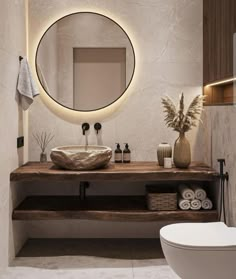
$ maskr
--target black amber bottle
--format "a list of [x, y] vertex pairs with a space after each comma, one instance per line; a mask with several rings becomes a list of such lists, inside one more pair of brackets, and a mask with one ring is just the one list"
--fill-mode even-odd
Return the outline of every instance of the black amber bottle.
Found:
[[117, 149], [116, 147], [114, 154], [115, 152], [114, 156], [115, 158], [114, 159], [115, 163], [122, 163], [122, 150], [120, 148], [120, 144], [119, 143], [115, 143], [117, 144]]
[[131, 159], [131, 151], [130, 151], [128, 143], [125, 143], [125, 149], [123, 151], [123, 163], [130, 163]]

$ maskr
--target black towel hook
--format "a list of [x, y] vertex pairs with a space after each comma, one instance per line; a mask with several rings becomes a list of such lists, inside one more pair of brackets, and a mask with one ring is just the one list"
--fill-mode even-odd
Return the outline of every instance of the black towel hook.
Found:
[[22, 56], [19, 56], [19, 59], [20, 63], [23, 58]]

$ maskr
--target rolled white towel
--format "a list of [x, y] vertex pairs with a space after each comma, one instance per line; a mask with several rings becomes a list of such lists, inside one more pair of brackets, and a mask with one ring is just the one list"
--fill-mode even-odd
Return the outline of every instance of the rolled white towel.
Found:
[[188, 187], [188, 186], [184, 184], [180, 184], [178, 188], [182, 198], [185, 199], [190, 200], [194, 199], [194, 191]]
[[207, 198], [203, 200], [202, 203], [202, 208], [205, 210], [209, 210], [213, 208], [213, 204], [211, 200], [208, 198]]
[[191, 210], [200, 210], [202, 205], [201, 201], [196, 199], [193, 199], [190, 203], [191, 205], [190, 206]]
[[178, 202], [178, 204], [181, 210], [189, 210], [190, 208], [190, 200], [183, 199], [179, 199]]
[[195, 199], [198, 199], [202, 201], [203, 200], [207, 198], [207, 195], [205, 190], [201, 187], [197, 185], [191, 185], [191, 188], [194, 192]]

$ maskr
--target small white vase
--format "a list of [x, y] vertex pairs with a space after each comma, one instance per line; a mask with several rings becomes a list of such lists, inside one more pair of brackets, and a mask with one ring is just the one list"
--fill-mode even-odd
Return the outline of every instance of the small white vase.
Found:
[[172, 147], [167, 143], [163, 143], [159, 144], [157, 151], [157, 156], [158, 162], [160, 166], [164, 166], [164, 158], [171, 158], [172, 156]]

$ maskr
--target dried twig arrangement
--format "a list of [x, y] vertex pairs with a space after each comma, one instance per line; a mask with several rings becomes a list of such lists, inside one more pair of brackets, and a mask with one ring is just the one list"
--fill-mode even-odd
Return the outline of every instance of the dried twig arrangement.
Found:
[[182, 93], [180, 97], [178, 109], [170, 97], [167, 96], [162, 98], [162, 103], [164, 107], [164, 113], [166, 114], [165, 121], [168, 127], [172, 128], [175, 131], [182, 133], [184, 133], [192, 129], [192, 127], [198, 126], [197, 125], [197, 121], [200, 121], [199, 117], [198, 117], [201, 113], [203, 109], [204, 96], [203, 95], [199, 95], [195, 97], [189, 106], [189, 107], [186, 113], [184, 113], [184, 94]]
[[45, 152], [46, 148], [50, 142], [51, 142], [54, 137], [55, 136], [50, 133], [48, 135], [47, 132], [42, 132], [39, 134], [40, 133], [33, 134], [34, 137], [42, 152], [43, 153]]

